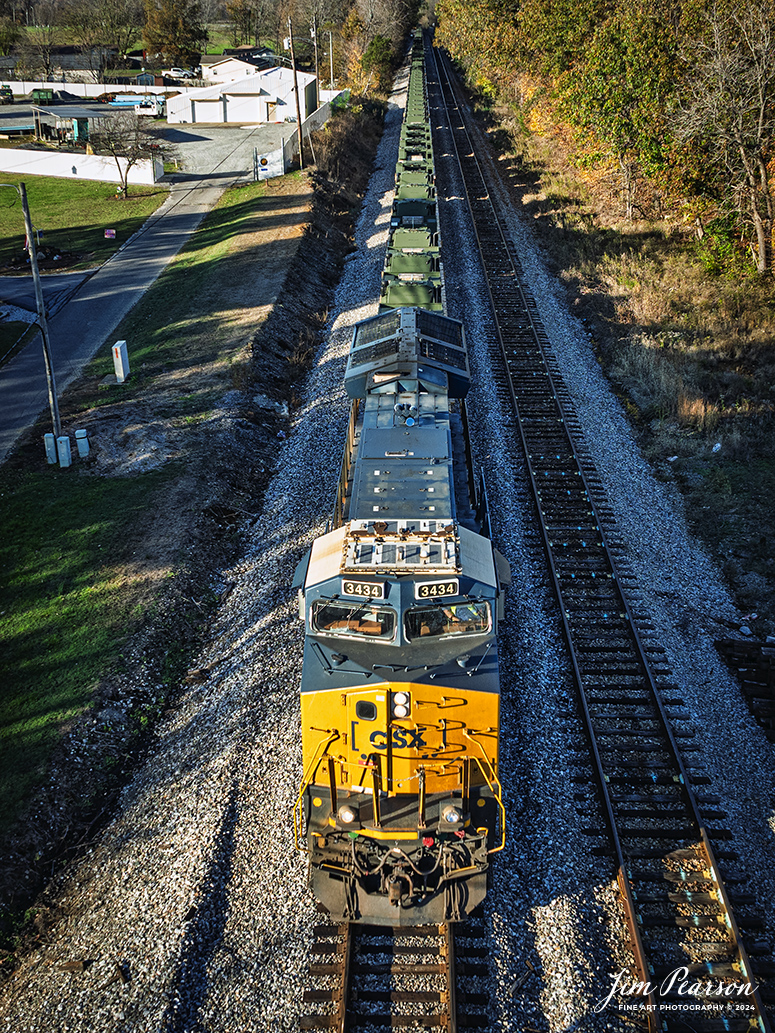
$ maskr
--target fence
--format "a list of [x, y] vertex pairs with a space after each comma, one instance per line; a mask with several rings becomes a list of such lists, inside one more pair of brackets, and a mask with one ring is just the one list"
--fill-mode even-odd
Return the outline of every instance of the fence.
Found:
[[[105, 156], [8, 148], [0, 148], [0, 171], [28, 175], [42, 175], [62, 178], [92, 180], [120, 184], [121, 178], [114, 158]], [[130, 169], [128, 183], [152, 185], [163, 175], [163, 163], [158, 159], [141, 159]], [[127, 161], [123, 158], [118, 158], [123, 164]]]
[[[266, 160], [265, 169], [271, 168], [276, 171], [259, 171], [258, 179], [269, 178], [274, 175], [282, 175], [287, 171], [299, 150], [298, 137], [298, 129], [294, 129], [289, 138], [283, 143], [282, 148], [261, 157]], [[322, 127], [331, 115], [332, 107], [337, 106], [335, 98], [324, 103], [302, 123], [302, 135], [308, 138], [311, 133]]]
[[108, 93], [128, 92], [134, 94], [162, 94], [170, 92], [179, 93], [201, 88], [201, 84], [194, 85], [182, 83], [174, 86], [141, 85], [134, 83], [122, 83], [118, 84], [102, 83], [85, 83], [68, 81], [64, 82], [60, 81], [49, 82], [3, 79], [4, 83], [10, 86], [14, 96], [25, 96], [31, 93], [33, 89], [48, 89], [67, 93], [84, 98], [93, 98]]

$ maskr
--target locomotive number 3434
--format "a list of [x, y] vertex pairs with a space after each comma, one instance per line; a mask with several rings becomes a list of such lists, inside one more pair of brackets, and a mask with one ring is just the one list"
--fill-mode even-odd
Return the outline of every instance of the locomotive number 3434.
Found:
[[342, 594], [346, 595], [380, 599], [384, 598], [384, 584], [343, 580], [342, 585]]
[[456, 578], [452, 580], [433, 582], [421, 582], [415, 584], [415, 598], [422, 599], [449, 596], [455, 596], [459, 594], [459, 582]]

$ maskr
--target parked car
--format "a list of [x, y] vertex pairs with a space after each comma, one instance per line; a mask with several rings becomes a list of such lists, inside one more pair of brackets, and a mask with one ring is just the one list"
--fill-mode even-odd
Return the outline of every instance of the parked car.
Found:
[[176, 67], [162, 70], [162, 75], [173, 78], [186, 79], [193, 78], [193, 73], [189, 70]]
[[0, 85], [0, 104], [14, 104], [14, 96], [11, 87], [8, 85]]

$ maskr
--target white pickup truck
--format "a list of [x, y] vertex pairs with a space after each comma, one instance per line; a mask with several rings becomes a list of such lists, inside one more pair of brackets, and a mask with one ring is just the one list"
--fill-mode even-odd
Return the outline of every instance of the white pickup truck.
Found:
[[163, 117], [166, 113], [166, 101], [164, 97], [159, 95], [148, 95], [134, 105], [134, 111], [139, 115], [144, 115], [154, 117]]
[[189, 70], [177, 67], [173, 67], [168, 69], [162, 69], [162, 75], [173, 78], [186, 79], [193, 78], [193, 73]]

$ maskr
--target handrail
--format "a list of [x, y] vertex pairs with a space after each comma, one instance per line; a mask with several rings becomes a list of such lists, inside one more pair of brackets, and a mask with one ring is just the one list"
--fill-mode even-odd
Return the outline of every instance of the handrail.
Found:
[[299, 839], [302, 823], [302, 802], [303, 796], [312, 780], [315, 771], [320, 760], [327, 750], [329, 745], [340, 736], [339, 730], [334, 730], [326, 740], [321, 740], [313, 757], [303, 777], [299, 793], [293, 809], [294, 837], [296, 849], [305, 852], [309, 852], [306, 846], [300, 845]]
[[500, 844], [488, 850], [488, 854], [498, 852], [505, 847], [506, 831], [506, 818], [505, 807], [502, 800], [502, 788], [491, 762], [482, 745], [473, 735], [477, 734], [463, 728], [463, 734], [477, 746], [482, 753], [491, 775], [490, 779], [480, 759], [476, 755], [472, 758], [477, 764], [488, 786], [493, 792], [499, 807], [501, 816], [501, 828], [502, 832]]
[[338, 528], [344, 521], [345, 498], [350, 471], [353, 461], [353, 447], [359, 407], [359, 400], [355, 399], [351, 405], [346, 441], [344, 447], [336, 498], [333, 523], [334, 528]]

